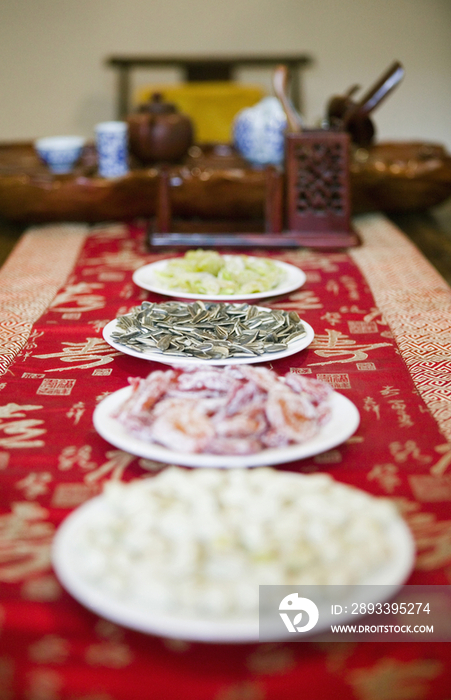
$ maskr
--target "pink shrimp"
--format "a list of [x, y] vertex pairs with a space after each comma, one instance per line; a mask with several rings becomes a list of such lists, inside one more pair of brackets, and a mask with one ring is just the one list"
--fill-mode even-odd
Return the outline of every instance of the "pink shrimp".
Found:
[[172, 450], [190, 453], [196, 453], [204, 451], [207, 443], [214, 436], [214, 429], [211, 421], [193, 400], [185, 400], [170, 399], [160, 402], [154, 411], [155, 418], [150, 428], [149, 435], [152, 440]]
[[174, 381], [176, 374], [173, 370], [163, 371], [157, 370], [144, 379], [136, 378], [130, 378], [129, 381], [132, 387], [132, 394], [122, 407], [122, 409], [125, 413], [138, 414], [143, 411], [150, 411], [153, 407], [165, 394], [168, 390], [170, 384]]
[[251, 436], [258, 437], [267, 429], [268, 425], [264, 411], [264, 403], [252, 405], [243, 408], [240, 412], [230, 416], [225, 416], [217, 415], [213, 421], [215, 426], [217, 435], [225, 437], [236, 437], [243, 438]]
[[318, 425], [316, 419], [316, 412], [310, 402], [302, 395], [295, 394], [288, 389], [275, 388], [269, 392], [266, 408], [266, 416], [271, 427], [275, 429], [278, 433], [289, 441], [298, 442], [302, 442], [312, 437], [318, 430]]
[[269, 392], [271, 388], [279, 386], [280, 380], [277, 374], [273, 371], [269, 369], [261, 367], [253, 367], [246, 365], [240, 366], [240, 369], [244, 378], [253, 382], [256, 384], [258, 388], [264, 391]]
[[304, 394], [316, 405], [328, 399], [333, 391], [331, 385], [325, 382], [313, 378], [307, 377], [290, 372], [285, 376], [283, 382], [298, 394]]
[[195, 391], [208, 390], [211, 392], [227, 392], [236, 382], [236, 380], [222, 372], [217, 368], [213, 367], [210, 369], [203, 369], [192, 372], [181, 374], [178, 379], [178, 388], [183, 391]]

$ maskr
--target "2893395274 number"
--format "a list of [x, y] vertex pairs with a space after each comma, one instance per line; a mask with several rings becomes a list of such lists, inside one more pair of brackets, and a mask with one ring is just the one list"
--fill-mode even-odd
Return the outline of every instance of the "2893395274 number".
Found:
[[351, 614], [365, 615], [372, 614], [407, 614], [411, 615], [420, 614], [421, 612], [429, 614], [430, 610], [429, 603], [417, 603], [411, 602], [405, 603], [391, 602], [379, 603], [351, 603]]

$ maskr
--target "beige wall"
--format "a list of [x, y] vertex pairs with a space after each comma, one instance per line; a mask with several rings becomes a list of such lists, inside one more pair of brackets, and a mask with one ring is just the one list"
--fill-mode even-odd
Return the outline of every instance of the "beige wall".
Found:
[[[305, 73], [304, 90], [308, 123], [313, 124], [323, 113], [327, 98], [356, 82], [367, 88], [395, 58], [404, 62], [407, 77], [375, 114], [379, 138], [409, 139], [418, 138], [444, 143], [451, 151], [451, 0], [3, 0], [0, 4], [0, 141], [7, 141], [61, 133], [79, 133], [91, 137], [95, 122], [114, 118], [116, 81], [113, 71], [105, 66], [104, 58], [112, 53], [195, 54], [225, 53], [308, 52], [316, 61]], [[137, 73], [136, 83], [177, 77], [172, 73], [161, 72], [148, 74]], [[243, 77], [254, 80], [258, 74], [246, 72]], [[268, 74], [262, 78], [269, 87], [270, 78]]]

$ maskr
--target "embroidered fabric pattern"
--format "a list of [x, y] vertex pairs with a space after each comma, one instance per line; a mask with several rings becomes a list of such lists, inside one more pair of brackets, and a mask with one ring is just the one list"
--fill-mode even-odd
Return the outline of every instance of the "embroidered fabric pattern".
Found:
[[451, 439], [451, 347], [451, 291], [446, 283], [430, 264], [408, 240], [390, 222], [378, 215], [371, 215], [357, 220], [357, 227], [364, 241], [364, 245], [351, 251], [351, 255], [366, 277], [379, 308], [388, 322], [416, 386], [447, 439]]
[[30, 335], [33, 322], [39, 318], [53, 299], [58, 288], [64, 283], [74, 264], [88, 231], [88, 226], [81, 224], [55, 224], [29, 229], [22, 238], [0, 271], [0, 375], [4, 374], [10, 364], [26, 343]]

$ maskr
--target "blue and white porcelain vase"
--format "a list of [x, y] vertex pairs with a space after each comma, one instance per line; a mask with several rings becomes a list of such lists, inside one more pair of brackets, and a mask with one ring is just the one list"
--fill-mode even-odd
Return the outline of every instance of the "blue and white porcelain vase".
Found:
[[110, 178], [120, 177], [126, 174], [129, 170], [128, 163], [128, 127], [126, 122], [120, 121], [101, 122], [95, 126], [97, 154], [98, 154], [98, 165], [99, 175], [103, 177]]
[[266, 97], [254, 106], [241, 110], [235, 117], [232, 128], [233, 143], [240, 154], [254, 165], [261, 166], [270, 164], [279, 166], [284, 160], [284, 136], [287, 125], [287, 120], [282, 105], [276, 97]]

